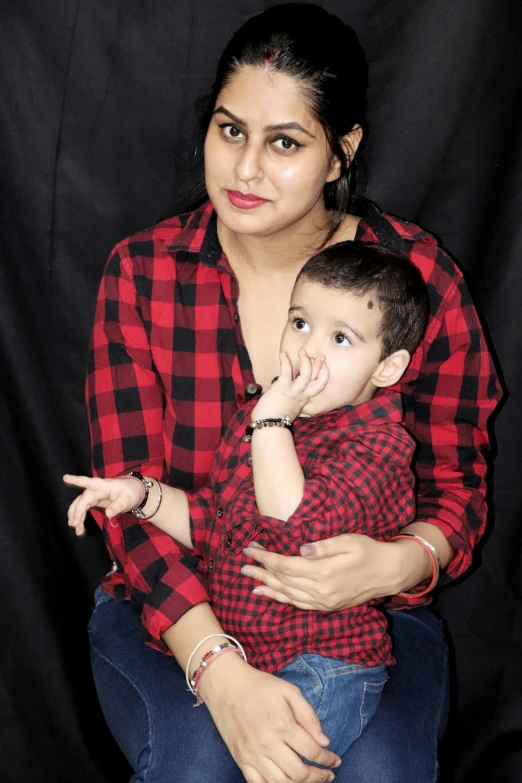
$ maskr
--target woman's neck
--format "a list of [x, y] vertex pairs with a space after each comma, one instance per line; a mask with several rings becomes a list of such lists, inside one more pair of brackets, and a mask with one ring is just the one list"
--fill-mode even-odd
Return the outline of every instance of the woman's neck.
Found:
[[235, 233], [226, 227], [218, 217], [217, 227], [219, 240], [223, 249], [235, 271], [240, 267], [246, 272], [261, 276], [271, 276], [275, 273], [287, 274], [292, 271], [295, 275], [307, 259], [321, 247], [327, 235], [328, 228], [326, 212], [322, 221], [318, 215], [313, 221], [308, 220], [268, 236], [255, 236]]
[[[313, 220], [305, 220], [273, 235], [267, 236], [255, 236], [235, 233], [226, 227], [218, 217], [217, 228], [219, 241], [236, 274], [241, 271], [262, 277], [271, 276], [278, 273], [285, 276], [289, 273], [296, 275], [307, 259], [321, 248], [325, 243], [329, 228], [327, 214], [325, 210], [321, 216], [315, 215]], [[346, 240], [354, 240], [358, 219], [348, 214], [345, 219], [332, 238], [325, 244], [330, 244]]]

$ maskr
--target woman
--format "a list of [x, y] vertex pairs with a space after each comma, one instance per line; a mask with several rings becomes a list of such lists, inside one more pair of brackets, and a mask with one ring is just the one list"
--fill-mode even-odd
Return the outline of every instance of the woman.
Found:
[[[317, 6], [294, 4], [272, 8], [243, 25], [224, 52], [203, 119], [205, 182], [210, 201], [194, 211], [163, 223], [116, 246], [101, 283], [92, 343], [88, 392], [95, 473], [112, 476], [133, 470], [186, 489], [204, 484], [221, 431], [238, 405], [267, 388], [278, 369], [278, 345], [295, 276], [308, 257], [322, 246], [344, 240], [378, 241], [411, 258], [429, 284], [430, 318], [425, 337], [401, 385], [407, 425], [420, 444], [415, 467], [419, 480], [417, 520], [403, 529], [421, 536], [435, 551], [443, 568], [452, 579], [465, 570], [484, 524], [486, 421], [500, 395], [483, 336], [461, 275], [433, 238], [416, 227], [385, 215], [366, 200], [354, 197], [360, 148], [365, 136], [366, 64], [354, 32]], [[278, 600], [330, 611], [389, 594], [397, 665], [393, 668], [377, 716], [338, 766], [314, 714], [299, 692], [275, 677], [255, 670], [237, 656], [221, 656], [202, 678], [199, 691], [208, 709], [192, 710], [193, 698], [184, 691], [184, 669], [203, 638], [221, 632], [193, 558], [150, 524], [127, 513], [111, 525], [98, 514], [115, 567], [98, 591], [91, 627], [93, 671], [102, 707], [112, 731], [133, 767], [135, 781], [314, 781], [333, 780], [332, 770], [309, 766], [301, 759], [336, 768], [337, 781], [393, 783], [435, 781], [437, 774], [436, 746], [446, 713], [446, 648], [438, 622], [423, 605], [432, 570], [428, 554], [414, 539], [385, 543], [354, 535], [304, 546], [302, 558], [287, 558], [257, 549], [256, 558], [266, 569], [250, 567], [253, 587]], [[148, 646], [130, 610], [140, 615]]]

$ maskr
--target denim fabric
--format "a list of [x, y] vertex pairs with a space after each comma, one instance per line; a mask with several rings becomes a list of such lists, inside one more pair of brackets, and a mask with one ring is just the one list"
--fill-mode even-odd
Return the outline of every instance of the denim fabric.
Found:
[[328, 749], [342, 756], [352, 743], [359, 737], [377, 709], [387, 677], [386, 666], [365, 667], [308, 653], [300, 656], [277, 673], [277, 676], [297, 686], [315, 711], [321, 723], [323, 731], [330, 740]]
[[[133, 769], [132, 783], [244, 783], [244, 779], [221, 739], [206, 708], [193, 709], [194, 699], [187, 691], [184, 674], [173, 659], [145, 646], [140, 628], [131, 613], [128, 602], [112, 599], [99, 589], [96, 594], [96, 605], [89, 625], [93, 673], [100, 702], [109, 727]], [[362, 734], [345, 753], [342, 766], [335, 771], [336, 783], [433, 783], [438, 779], [437, 742], [445, 726], [447, 709], [448, 681], [447, 649], [440, 623], [427, 609], [420, 609], [390, 613], [397, 665], [389, 668], [389, 678], [383, 690], [379, 709]]]

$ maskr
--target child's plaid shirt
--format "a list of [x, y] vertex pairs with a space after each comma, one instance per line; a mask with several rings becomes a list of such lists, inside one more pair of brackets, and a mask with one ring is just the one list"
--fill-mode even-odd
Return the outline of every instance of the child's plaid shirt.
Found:
[[[303, 499], [287, 521], [261, 515], [256, 506], [250, 444], [243, 440], [256, 400], [236, 411], [213, 459], [209, 485], [188, 494], [194, 552], [202, 558], [200, 569], [207, 574], [213, 609], [226, 632], [236, 637], [245, 648], [249, 662], [259, 669], [276, 672], [302, 653], [309, 652], [368, 666], [394, 663], [385, 615], [374, 602], [332, 613], [304, 610], [254, 594], [252, 580], [240, 573], [241, 567], [251, 561], [243, 553], [243, 548], [255, 540], [268, 549], [287, 555], [298, 555], [301, 544], [346, 533], [362, 533], [378, 540], [388, 540], [398, 531], [398, 521], [407, 525], [415, 516], [414, 479], [411, 466], [415, 442], [401, 424], [402, 412], [400, 395], [393, 394], [309, 418], [298, 418], [294, 423], [294, 444], [306, 478]], [[263, 438], [262, 431], [253, 436]]]

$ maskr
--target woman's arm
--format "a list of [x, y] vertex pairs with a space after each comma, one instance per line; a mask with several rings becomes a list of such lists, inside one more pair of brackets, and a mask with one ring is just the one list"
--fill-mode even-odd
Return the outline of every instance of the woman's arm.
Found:
[[[285, 773], [290, 781], [309, 783], [321, 783], [334, 779], [329, 769], [320, 769], [306, 765], [296, 754], [327, 767], [337, 767], [340, 763], [339, 756], [327, 750], [328, 740], [322, 732], [318, 718], [297, 688], [269, 674], [255, 670], [237, 655], [230, 653], [217, 658], [202, 677], [199, 692], [228, 748], [249, 783], [278, 779]], [[212, 633], [222, 633], [222, 629], [208, 604], [201, 604], [189, 611], [163, 635], [163, 639], [184, 670], [191, 652], [201, 639]], [[220, 640], [218, 635], [199, 649], [195, 660]]]
[[[153, 360], [148, 328], [144, 320], [141, 304], [150, 294], [152, 283], [148, 278], [143, 292], [137, 287], [146, 276], [143, 270], [136, 280], [134, 274], [135, 253], [130, 252], [126, 242], [115, 249], [108, 262], [100, 286], [91, 341], [86, 394], [93, 453], [93, 474], [108, 478], [135, 470], [159, 481], [165, 478], [164, 431], [164, 395]], [[109, 524], [103, 512], [94, 510], [93, 515], [104, 532], [109, 553], [117, 563], [134, 609], [140, 614], [148, 644], [164, 652], [169, 652], [161, 635], [191, 607], [210, 600], [195, 564], [172, 538], [149, 522], [137, 519], [130, 513], [122, 514], [116, 523]], [[175, 263], [170, 270], [175, 277]]]

